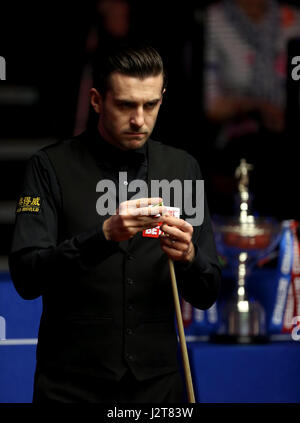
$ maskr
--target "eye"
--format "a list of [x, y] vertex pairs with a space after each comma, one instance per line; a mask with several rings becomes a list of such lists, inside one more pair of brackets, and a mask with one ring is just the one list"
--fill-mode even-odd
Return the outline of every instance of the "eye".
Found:
[[150, 109], [156, 108], [155, 107], [158, 103], [158, 101], [153, 101], [155, 102], [149, 102], [145, 104], [145, 108]]
[[122, 102], [118, 102], [117, 104], [119, 108], [125, 109], [129, 109], [133, 107], [133, 104], [131, 102], [127, 102], [126, 101]]

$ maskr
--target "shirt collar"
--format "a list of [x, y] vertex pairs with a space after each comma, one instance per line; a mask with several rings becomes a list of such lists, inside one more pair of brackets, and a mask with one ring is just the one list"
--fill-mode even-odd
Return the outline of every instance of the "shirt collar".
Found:
[[147, 156], [147, 141], [142, 147], [132, 150], [122, 150], [115, 146], [111, 144], [102, 137], [97, 128], [85, 131], [86, 138], [88, 143], [97, 162], [101, 164], [107, 164], [118, 167], [122, 165], [133, 165], [131, 166], [139, 165], [145, 161]]

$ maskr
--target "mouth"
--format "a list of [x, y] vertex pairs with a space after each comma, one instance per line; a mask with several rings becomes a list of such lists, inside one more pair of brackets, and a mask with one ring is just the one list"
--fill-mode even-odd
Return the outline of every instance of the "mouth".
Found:
[[126, 131], [125, 134], [128, 135], [137, 136], [141, 137], [147, 134], [147, 132], [138, 132], [130, 131]]
[[137, 136], [139, 137], [147, 135], [145, 134], [147, 133], [133, 132], [125, 132], [126, 135], [133, 136]]

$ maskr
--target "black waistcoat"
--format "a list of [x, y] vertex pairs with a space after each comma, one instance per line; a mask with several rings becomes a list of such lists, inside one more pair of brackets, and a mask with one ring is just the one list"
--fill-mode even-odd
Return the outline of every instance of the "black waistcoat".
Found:
[[[37, 357], [40, 368], [56, 368], [114, 379], [120, 379], [128, 366], [139, 380], [170, 372], [178, 368], [177, 359], [177, 340], [174, 322], [174, 307], [167, 258], [161, 249], [159, 239], [143, 238], [140, 232], [130, 241], [120, 242], [113, 253], [107, 256], [104, 251], [99, 250], [99, 264], [69, 275], [57, 275], [53, 291], [49, 290], [43, 297], [44, 309], [40, 327]], [[96, 202], [100, 195], [96, 191], [96, 185], [102, 178], [101, 169], [91, 151], [86, 145], [86, 134], [59, 143], [45, 149], [55, 170], [62, 194], [62, 214], [60, 220], [59, 238], [62, 241], [101, 225], [108, 216], [99, 216], [96, 210]], [[186, 178], [189, 163], [187, 154], [182, 151], [148, 139], [148, 186], [151, 180], [182, 180]]]

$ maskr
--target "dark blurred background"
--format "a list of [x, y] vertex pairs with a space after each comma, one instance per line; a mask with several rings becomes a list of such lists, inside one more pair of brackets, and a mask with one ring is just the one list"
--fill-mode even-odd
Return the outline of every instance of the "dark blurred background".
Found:
[[[165, 62], [169, 77], [168, 87], [153, 136], [157, 140], [186, 150], [197, 158], [203, 173], [211, 214], [235, 214], [234, 199], [236, 188], [234, 170], [242, 157], [254, 163], [250, 188], [254, 196], [254, 213], [262, 215], [274, 216], [279, 219], [299, 219], [297, 126], [299, 114], [299, 83], [290, 79], [288, 67], [284, 88], [287, 97], [282, 110], [285, 120], [279, 131], [266, 131], [246, 139], [245, 148], [235, 141], [221, 150], [216, 142], [220, 128], [224, 128], [224, 123], [213, 119], [205, 102], [205, 91], [208, 87], [205, 78], [205, 70], [209, 69], [204, 55], [209, 39], [207, 32], [207, 7], [216, 2], [199, 0], [186, 2], [126, 0], [79, 1], [75, 2], [54, 0], [50, 2], [12, 2], [1, 5], [0, 46], [0, 55], [6, 59], [6, 81], [0, 81], [0, 167], [1, 185], [0, 208], [0, 265], [5, 267], [13, 225], [15, 203], [27, 159], [39, 148], [57, 140], [81, 132], [87, 123], [88, 98], [85, 94], [90, 86], [90, 63], [100, 47], [121, 39], [136, 39], [150, 43], [159, 50]], [[300, 21], [288, 8], [285, 17], [287, 26], [294, 26], [289, 38], [300, 36]], [[289, 54], [297, 55], [299, 43], [295, 42], [292, 46], [288, 43], [281, 47], [286, 53], [286, 66]], [[218, 59], [225, 66], [227, 62], [221, 50]], [[298, 1], [288, 1], [288, 5], [297, 6]], [[232, 92], [224, 92], [229, 98]], [[248, 94], [244, 92], [243, 97], [250, 98]], [[237, 123], [235, 116], [232, 123]]]

